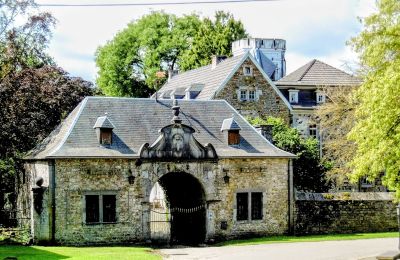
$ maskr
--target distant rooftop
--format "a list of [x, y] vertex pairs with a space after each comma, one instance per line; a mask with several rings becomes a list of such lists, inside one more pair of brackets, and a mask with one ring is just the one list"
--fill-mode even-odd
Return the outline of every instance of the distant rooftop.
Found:
[[293, 86], [297, 85], [318, 86], [346, 86], [359, 85], [362, 83], [361, 79], [351, 75], [345, 72], [327, 64], [318, 60], [314, 59], [308, 63], [293, 72], [282, 78], [278, 81], [274, 83], [278, 86]]

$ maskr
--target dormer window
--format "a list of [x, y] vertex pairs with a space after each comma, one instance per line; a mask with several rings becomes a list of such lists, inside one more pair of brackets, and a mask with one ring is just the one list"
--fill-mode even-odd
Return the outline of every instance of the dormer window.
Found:
[[109, 119], [106, 114], [105, 116], [99, 117], [97, 119], [95, 124], [93, 128], [96, 130], [97, 137], [100, 145], [111, 145], [112, 143], [112, 135], [114, 127], [114, 126]]
[[251, 76], [253, 75], [253, 71], [251, 66], [244, 66], [243, 70], [243, 74], [246, 76]]
[[240, 137], [239, 130], [228, 130], [228, 145], [238, 145], [240, 142]]
[[321, 92], [316, 92], [316, 102], [319, 104], [325, 103], [325, 94]]
[[241, 129], [237, 122], [232, 118], [227, 118], [229, 119], [225, 119], [222, 124], [221, 131], [226, 133], [225, 137], [228, 145], [239, 145], [240, 143], [240, 131]]
[[289, 102], [292, 103], [298, 103], [298, 94], [299, 90], [291, 89], [289, 91]]

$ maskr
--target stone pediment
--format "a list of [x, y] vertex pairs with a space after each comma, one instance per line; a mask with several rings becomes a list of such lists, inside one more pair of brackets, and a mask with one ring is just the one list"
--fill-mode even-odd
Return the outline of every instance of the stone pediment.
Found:
[[196, 131], [191, 127], [181, 123], [181, 119], [179, 117], [179, 108], [175, 100], [173, 108], [174, 112], [174, 116], [172, 120], [173, 124], [167, 125], [160, 130], [160, 135], [155, 142], [150, 146], [148, 142], [142, 145], [139, 151], [140, 158], [147, 159], [216, 159], [217, 155], [214, 147], [210, 144], [203, 145], [198, 142], [193, 135]]
[[147, 159], [171, 159], [173, 158], [178, 159], [216, 159], [217, 155], [215, 149], [211, 144], [207, 144], [204, 146], [197, 141], [193, 135], [195, 131], [192, 127], [182, 124], [173, 124], [165, 127], [160, 130], [160, 135], [156, 141], [151, 145], [147, 143], [143, 144], [139, 150], [140, 158]]

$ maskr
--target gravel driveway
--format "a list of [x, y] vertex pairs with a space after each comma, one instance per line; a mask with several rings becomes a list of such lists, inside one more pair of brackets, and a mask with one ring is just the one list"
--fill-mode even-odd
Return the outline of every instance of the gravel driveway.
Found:
[[209, 247], [199, 248], [188, 247], [182, 248], [161, 249], [160, 252], [169, 260], [194, 259], [198, 260], [207, 259], [221, 259], [238, 260], [244, 259], [255, 260], [259, 259], [268, 260], [283, 260], [287, 259], [294, 260], [330, 260], [365, 259], [373, 259], [373, 257], [388, 251], [396, 250], [398, 245], [398, 238], [382, 238], [380, 239], [367, 239], [361, 240], [339, 241], [311, 242], [285, 243], [268, 244], [262, 245], [240, 246]]

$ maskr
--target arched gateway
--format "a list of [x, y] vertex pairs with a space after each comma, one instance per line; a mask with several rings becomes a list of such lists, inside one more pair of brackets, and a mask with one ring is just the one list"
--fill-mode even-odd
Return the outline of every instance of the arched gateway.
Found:
[[[181, 171], [173, 171], [163, 175], [157, 181], [162, 188], [165, 195], [165, 203], [161, 203], [167, 207], [161, 211], [154, 210], [153, 206], [150, 207], [150, 232], [155, 233], [164, 231], [169, 237], [169, 242], [175, 244], [199, 244], [204, 242], [206, 234], [206, 196], [203, 188], [198, 179], [191, 174]], [[215, 160], [217, 157], [214, 147], [210, 144], [202, 145], [194, 138], [193, 134], [195, 131], [192, 127], [182, 124], [179, 115], [179, 106], [175, 103], [172, 108], [174, 111], [174, 116], [170, 125], [163, 127], [160, 131], [160, 135], [156, 141], [151, 145], [147, 143], [142, 145], [139, 152], [141, 159], [149, 162], [160, 161], [174, 163], [188, 161]], [[167, 226], [171, 230], [165, 230]]]

